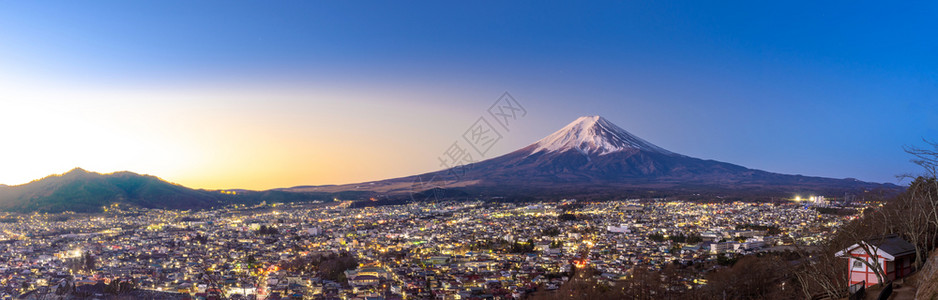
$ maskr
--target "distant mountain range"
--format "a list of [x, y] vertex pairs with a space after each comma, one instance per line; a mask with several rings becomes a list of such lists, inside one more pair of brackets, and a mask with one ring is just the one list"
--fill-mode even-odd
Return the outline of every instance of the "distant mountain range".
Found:
[[307, 186], [284, 189], [297, 192], [320, 191], [366, 190], [386, 194], [416, 193], [432, 187], [458, 197], [480, 195], [531, 198], [579, 197], [588, 199], [674, 197], [691, 199], [721, 197], [731, 199], [769, 198], [792, 196], [796, 193], [826, 195], [856, 194], [876, 191], [888, 194], [900, 191], [901, 187], [895, 185], [865, 182], [854, 179], [837, 179], [773, 173], [713, 160], [705, 160], [674, 153], [638, 137], [599, 116], [581, 117], [554, 133], [528, 146], [508, 154], [457, 168], [400, 178], [358, 184], [334, 186]]
[[190, 189], [163, 181], [156, 177], [141, 175], [129, 172], [121, 172], [105, 175], [90, 172], [78, 168], [61, 175], [54, 175], [19, 186], [0, 186], [0, 209], [25, 212], [35, 211], [52, 212], [68, 210], [75, 211], [97, 211], [112, 203], [131, 203], [144, 207], [159, 207], [184, 209], [190, 207], [211, 207], [223, 202], [221, 194]]
[[791, 196], [796, 193], [838, 196], [848, 192], [855, 195], [864, 193], [893, 194], [903, 189], [896, 185], [865, 182], [854, 179], [837, 179], [772, 173], [723, 162], [694, 158], [669, 151], [631, 134], [598, 115], [579, 118], [558, 131], [526, 147], [501, 156], [455, 168], [406, 177], [348, 185], [304, 186], [263, 191], [239, 190], [235, 193], [192, 189], [170, 183], [153, 176], [124, 172], [102, 174], [76, 169], [61, 175], [54, 175], [19, 186], [0, 185], [0, 210], [24, 212], [95, 212], [110, 204], [118, 203], [147, 208], [182, 209], [202, 209], [237, 203], [284, 202], [342, 199], [351, 200], [421, 200], [431, 198], [559, 199], [564, 198], [596, 199], [659, 198], [754, 200]]
[[297, 193], [273, 190], [269, 191], [252, 191], [240, 190], [235, 193], [218, 191], [198, 190], [167, 182], [157, 177], [129, 172], [120, 172], [105, 174], [90, 172], [77, 168], [63, 174], [50, 176], [23, 185], [13, 186], [0, 185], [0, 210], [18, 212], [100, 212], [104, 207], [115, 203], [145, 208], [176, 209], [202, 209], [222, 206], [228, 204], [254, 204], [264, 202], [286, 202], [319, 200], [330, 201], [336, 196], [353, 197], [360, 197], [361, 192], [339, 193]]

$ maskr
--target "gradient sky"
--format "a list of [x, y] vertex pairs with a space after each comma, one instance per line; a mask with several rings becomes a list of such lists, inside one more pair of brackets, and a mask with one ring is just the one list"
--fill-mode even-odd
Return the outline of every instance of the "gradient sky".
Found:
[[101, 172], [124, 170], [150, 174], [191, 187], [264, 189], [300, 185], [350, 183], [409, 175], [439, 169], [438, 157], [505, 91], [512, 93], [529, 112], [492, 149], [488, 158], [531, 144], [582, 115], [601, 115], [629, 131], [664, 148], [690, 156], [724, 161], [774, 172], [891, 182], [901, 173], [918, 172], [901, 147], [923, 145], [922, 138], [938, 139], [938, 3], [830, 2], [635, 3], [622, 1], [560, 4], [555, 2], [366, 3], [356, 1], [296, 2], [185, 1], [0, 1], [0, 183], [19, 184], [76, 167]]

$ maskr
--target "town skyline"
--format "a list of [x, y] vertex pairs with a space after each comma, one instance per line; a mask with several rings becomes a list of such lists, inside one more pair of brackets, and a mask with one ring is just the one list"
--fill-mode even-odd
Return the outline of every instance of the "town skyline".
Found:
[[528, 2], [524, 1], [408, 2], [163, 0], [158, 2], [101, 0], [93, 1], [0, 1], [0, 299], [332, 300], [783, 299], [938, 299], [938, 54], [938, 3], [691, 1]]

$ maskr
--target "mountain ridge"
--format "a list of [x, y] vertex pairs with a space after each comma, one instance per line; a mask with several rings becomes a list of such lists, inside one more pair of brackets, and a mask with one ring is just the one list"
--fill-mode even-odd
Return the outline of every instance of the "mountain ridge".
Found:
[[897, 191], [902, 189], [896, 185], [864, 182], [853, 179], [842, 179], [774, 173], [710, 159], [699, 159], [667, 150], [632, 134], [600, 116], [584, 116], [577, 119], [555, 132], [527, 146], [500, 156], [460, 167], [391, 179], [345, 185], [309, 186], [283, 189], [290, 191], [313, 191], [368, 190], [383, 194], [417, 193], [432, 188], [454, 189], [477, 195], [507, 195], [540, 197], [569, 196], [590, 196], [591, 193], [635, 197], [644, 197], [650, 195], [735, 195], [741, 197], [778, 197], [800, 193], [811, 193], [840, 195], [874, 190]]
[[50, 175], [24, 184], [13, 186], [0, 186], [0, 210], [4, 211], [28, 213], [33, 212], [101, 212], [107, 206], [114, 204], [151, 209], [207, 209], [232, 204], [249, 204], [286, 202], [329, 201], [338, 196], [360, 198], [365, 196], [360, 192], [330, 193], [319, 192], [299, 193], [274, 190], [260, 191], [236, 190], [215, 190], [193, 189], [174, 183], [166, 181], [156, 176], [123, 171], [103, 174], [76, 168], [65, 173]]
[[865, 182], [853, 178], [839, 179], [774, 173], [710, 159], [700, 159], [672, 152], [634, 135], [598, 115], [578, 118], [563, 128], [527, 146], [500, 156], [459, 167], [397, 178], [341, 185], [300, 186], [259, 191], [232, 189], [221, 191], [197, 190], [163, 180], [155, 176], [123, 171], [103, 174], [76, 168], [62, 174], [56, 174], [15, 186], [0, 185], [0, 210], [20, 212], [95, 212], [110, 204], [118, 203], [145, 208], [178, 209], [204, 209], [230, 204], [255, 204], [265, 202], [330, 201], [336, 198], [346, 200], [417, 200], [430, 198], [541, 199], [577, 198], [586, 199], [636, 198], [681, 198], [759, 200], [809, 193], [832, 196], [875, 192], [896, 193], [903, 189], [896, 185]]
[[115, 203], [130, 204], [146, 208], [164, 208], [181, 209], [210, 207], [220, 205], [224, 202], [220, 196], [206, 191], [190, 189], [180, 185], [167, 182], [155, 176], [138, 174], [126, 171], [103, 174], [76, 168], [65, 173], [52, 175], [20, 185], [9, 186], [0, 193], [0, 209], [10, 211], [29, 212], [33, 211], [52, 212], [70, 211], [83, 212], [100, 211], [102, 207]]

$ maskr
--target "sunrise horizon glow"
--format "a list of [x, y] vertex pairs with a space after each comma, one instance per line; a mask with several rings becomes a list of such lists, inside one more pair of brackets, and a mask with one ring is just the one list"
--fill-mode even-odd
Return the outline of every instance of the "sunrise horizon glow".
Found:
[[0, 4], [0, 66], [0, 184], [17, 185], [76, 168], [102, 173], [121, 171], [149, 174], [192, 188], [262, 190], [295, 186], [358, 183], [425, 173], [441, 169], [436, 157], [506, 91], [526, 106], [529, 115], [483, 158], [492, 158], [525, 147], [583, 115], [600, 115], [630, 132], [670, 151], [777, 173], [897, 183], [895, 176], [920, 172], [902, 148], [938, 138], [938, 41], [924, 37], [938, 24], [936, 4], [863, 5], [802, 3], [648, 4], [612, 2], [583, 5], [500, 3], [477, 5], [426, 3], [413, 7], [377, 4], [283, 2], [230, 6], [220, 2], [133, 3], [108, 1], [49, 5], [27, 2]]

